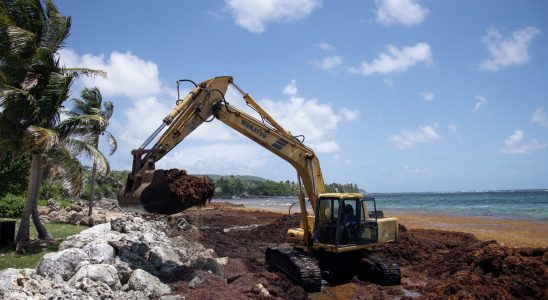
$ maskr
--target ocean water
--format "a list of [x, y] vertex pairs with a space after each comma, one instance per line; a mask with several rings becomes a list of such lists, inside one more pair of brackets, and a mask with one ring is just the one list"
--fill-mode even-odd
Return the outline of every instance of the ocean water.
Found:
[[[486, 216], [500, 218], [509, 218], [529, 220], [548, 221], [548, 190], [520, 190], [516, 191], [461, 192], [451, 193], [385, 193], [371, 194], [376, 200], [377, 209], [385, 211], [404, 212], [404, 211], [422, 213], [480, 216]], [[288, 212], [290, 206], [298, 201], [296, 197], [272, 197], [270, 198], [223, 199], [216, 199], [212, 202], [228, 202], [245, 205], [254, 208], [274, 210], [284, 212]], [[300, 211], [297, 203], [290, 211], [295, 212]], [[307, 206], [310, 212], [310, 205]]]

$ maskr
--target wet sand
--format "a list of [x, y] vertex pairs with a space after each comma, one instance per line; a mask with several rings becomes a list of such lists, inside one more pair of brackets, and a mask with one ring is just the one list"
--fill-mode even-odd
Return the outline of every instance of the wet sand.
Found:
[[423, 214], [404, 212], [395, 212], [385, 211], [386, 215], [397, 217], [400, 223], [408, 228], [417, 229], [428, 229], [445, 230], [471, 233], [481, 240], [496, 240], [501, 244], [513, 247], [548, 247], [548, 222], [487, 217], [473, 216], [464, 216], [437, 214]]

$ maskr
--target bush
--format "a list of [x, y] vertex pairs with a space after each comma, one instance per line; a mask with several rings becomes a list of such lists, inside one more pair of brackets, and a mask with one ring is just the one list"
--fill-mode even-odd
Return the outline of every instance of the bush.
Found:
[[30, 155], [26, 154], [19, 156], [13, 156], [9, 152], [0, 159], [0, 199], [8, 194], [25, 194], [28, 183], [28, 176], [30, 164]]
[[0, 217], [5, 218], [20, 218], [22, 215], [26, 199], [24, 196], [19, 196], [11, 194], [7, 194], [2, 198], [0, 200]]

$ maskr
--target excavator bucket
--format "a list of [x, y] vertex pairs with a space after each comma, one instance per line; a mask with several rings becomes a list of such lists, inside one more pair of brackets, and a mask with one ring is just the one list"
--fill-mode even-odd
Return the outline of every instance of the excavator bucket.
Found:
[[173, 214], [181, 212], [191, 207], [204, 205], [212, 198], [214, 191], [214, 185], [206, 178], [188, 175], [186, 171], [177, 169], [165, 170], [160, 169], [156, 170], [147, 170], [142, 174], [136, 176], [128, 175], [128, 179], [118, 194], [118, 199], [120, 206], [130, 210], [139, 211], [145, 210], [146, 212], [160, 214]]

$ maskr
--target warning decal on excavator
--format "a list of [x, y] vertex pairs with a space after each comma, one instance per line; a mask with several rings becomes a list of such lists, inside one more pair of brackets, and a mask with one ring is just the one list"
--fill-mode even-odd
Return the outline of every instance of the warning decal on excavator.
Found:
[[281, 139], [279, 139], [273, 144], [271, 145], [275, 148], [279, 150], [281, 150], [284, 146], [288, 144], [289, 143], [285, 140], [280, 138]]

